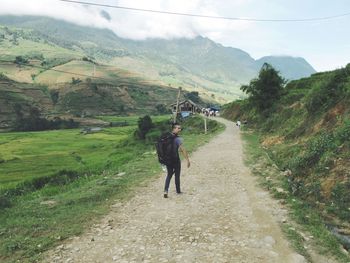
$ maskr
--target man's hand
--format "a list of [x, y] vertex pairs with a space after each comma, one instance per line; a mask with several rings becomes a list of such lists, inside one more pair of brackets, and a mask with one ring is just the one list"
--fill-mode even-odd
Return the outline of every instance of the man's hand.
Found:
[[179, 148], [182, 153], [185, 157], [187, 161], [187, 166], [189, 169], [190, 165], [190, 162], [188, 154], [185, 148], [184, 148], [181, 144]]

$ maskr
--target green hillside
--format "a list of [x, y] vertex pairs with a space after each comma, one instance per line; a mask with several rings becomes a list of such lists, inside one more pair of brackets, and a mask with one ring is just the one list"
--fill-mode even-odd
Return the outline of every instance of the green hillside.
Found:
[[[246, 83], [257, 74], [260, 67], [260, 62], [255, 60], [242, 50], [223, 46], [203, 37], [199, 37], [192, 39], [176, 39], [170, 40], [152, 39], [141, 41], [136, 41], [120, 38], [109, 30], [78, 26], [70, 23], [49, 18], [24, 16], [19, 17], [13, 16], [0, 16], [0, 25], [6, 26], [12, 29], [17, 28], [28, 34], [31, 40], [48, 43], [53, 46], [62, 48], [66, 51], [75, 53], [68, 56], [71, 60], [86, 56], [91, 58], [99, 63], [112, 65], [136, 73], [146, 79], [161, 81], [164, 85], [181, 86], [186, 90], [191, 91], [195, 90], [201, 93], [203, 97], [210, 98], [214, 96], [217, 101], [224, 102], [241, 97], [243, 93], [238, 89], [242, 83]], [[315, 72], [306, 61], [299, 61], [291, 60], [287, 57], [281, 60], [288, 59], [288, 77], [298, 78], [310, 75]], [[283, 61], [275, 64], [270, 62], [276, 66], [284, 65]], [[25, 50], [31, 50], [30, 46]], [[280, 71], [284, 74], [284, 69]]]
[[[167, 106], [176, 100], [178, 89], [162, 85], [160, 81], [153, 80], [115, 66], [98, 63], [80, 51], [71, 49], [73, 47], [62, 47], [39, 35], [34, 30], [3, 27], [0, 26], [0, 118], [0, 130], [12, 129], [18, 121], [30, 116], [30, 111], [38, 111], [45, 118], [63, 117], [65, 119], [73, 119], [79, 122], [86, 121], [77, 118], [97, 115], [116, 114], [120, 115], [135, 114], [157, 114], [156, 105], [162, 105]], [[180, 98], [184, 98], [185, 92]]]
[[[248, 123], [247, 128], [253, 128], [259, 133], [260, 143], [281, 172], [277, 179], [290, 196], [300, 198], [304, 202], [306, 207], [316, 210], [326, 223], [337, 227], [342, 234], [341, 238], [349, 240], [343, 245], [349, 249], [350, 213], [350, 96], [350, 63], [344, 68], [333, 71], [315, 74], [308, 78], [292, 81], [286, 85], [282, 92], [281, 97], [277, 100], [267, 109], [258, 111], [256, 105], [249, 99], [242, 101], [233, 102], [227, 105], [223, 113], [225, 117], [234, 120], [240, 119]], [[305, 222], [311, 226], [313, 221]]]

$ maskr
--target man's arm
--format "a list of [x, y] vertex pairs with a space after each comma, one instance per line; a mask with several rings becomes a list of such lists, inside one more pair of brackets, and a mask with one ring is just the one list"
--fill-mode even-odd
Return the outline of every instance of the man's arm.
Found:
[[179, 148], [182, 153], [186, 159], [187, 161], [187, 167], [189, 168], [190, 166], [190, 162], [188, 154], [186, 150], [183, 146], [184, 145], [180, 145]]

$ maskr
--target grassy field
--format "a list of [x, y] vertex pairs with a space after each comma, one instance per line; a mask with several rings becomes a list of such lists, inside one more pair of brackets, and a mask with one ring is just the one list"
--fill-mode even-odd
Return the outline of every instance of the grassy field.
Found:
[[[109, 211], [111, 205], [131, 197], [136, 187], [147, 187], [147, 183], [158, 176], [163, 175], [155, 153], [153, 144], [134, 139], [133, 135], [136, 125], [127, 127], [109, 128], [97, 134], [80, 135], [78, 130], [72, 130], [30, 133], [10, 133], [0, 134], [1, 140], [0, 146], [3, 160], [9, 160], [19, 158], [27, 162], [17, 162], [12, 171], [21, 170], [28, 175], [22, 177], [17, 172], [17, 178], [11, 183], [7, 175], [9, 171], [2, 167], [8, 161], [0, 163], [2, 184], [9, 188], [13, 183], [46, 174], [41, 169], [56, 168], [51, 171], [66, 169], [59, 176], [68, 179], [70, 174], [77, 175], [73, 180], [63, 180], [50, 181], [44, 186], [32, 191], [27, 191], [11, 197], [10, 204], [7, 208], [0, 208], [0, 262], [35, 262], [42, 257], [42, 253], [70, 237], [81, 234], [84, 230], [96, 222]], [[202, 119], [187, 120], [183, 125], [185, 129], [182, 135], [187, 149], [191, 152], [201, 145], [209, 141], [212, 137], [224, 128], [213, 121], [207, 125], [211, 128], [208, 134], [204, 134]], [[66, 171], [79, 169], [83, 172]], [[159, 189], [161, 195], [163, 189]]]
[[[107, 122], [126, 122], [129, 124], [127, 125], [132, 125], [136, 126], [138, 122], [139, 118], [140, 117], [136, 115], [134, 116], [98, 116], [97, 118]], [[152, 121], [155, 122], [168, 120], [172, 118], [171, 114], [167, 115], [152, 116]]]
[[[40, 177], [52, 175], [64, 170], [69, 170], [92, 173], [106, 169], [115, 170], [121, 163], [131, 158], [128, 154], [118, 149], [118, 146], [132, 134], [136, 128], [140, 116], [127, 116], [123, 117], [109, 116], [104, 116], [100, 119], [107, 121], [122, 122], [127, 122], [129, 126], [123, 127], [105, 128], [101, 132], [89, 134], [80, 133], [80, 129], [62, 130], [35, 132], [20, 132], [0, 133], [0, 190], [12, 187], [21, 182]], [[158, 116], [152, 117], [153, 122], [161, 121], [169, 119], [169, 115]]]
[[[63, 169], [79, 171], [87, 171], [91, 172], [98, 171], [107, 166], [112, 169], [120, 163], [118, 154], [115, 149], [119, 143], [127, 138], [130, 133], [132, 133], [135, 127], [122, 127], [118, 128], [109, 128], [105, 129], [101, 132], [93, 134], [82, 134], [79, 129], [67, 130], [61, 130], [38, 132], [27, 132], [5, 133], [0, 133], [0, 157], [2, 161], [0, 168], [0, 182], [1, 188], [6, 188], [23, 181], [56, 173]], [[123, 160], [128, 158], [123, 153]]]

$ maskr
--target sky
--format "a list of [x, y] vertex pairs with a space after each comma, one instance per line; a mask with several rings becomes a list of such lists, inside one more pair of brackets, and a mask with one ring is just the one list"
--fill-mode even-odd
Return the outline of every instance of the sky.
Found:
[[[201, 35], [225, 46], [242, 49], [248, 53], [255, 59], [272, 55], [285, 55], [304, 58], [318, 71], [325, 71], [343, 67], [350, 62], [350, 0], [239, 0], [99, 0], [81, 0], [86, 2], [134, 8], [212, 16], [257, 19], [300, 19], [321, 18], [346, 14], [338, 18], [298, 22], [267, 22], [202, 18], [145, 12], [63, 2], [59, 0], [0, 0], [0, 15], [38, 15], [47, 16], [75, 23], [80, 25], [111, 29], [120, 37], [138, 40], [150, 38], [161, 38], [170, 39], [183, 37], [192, 38]], [[109, 15], [101, 15], [104, 10]]]

